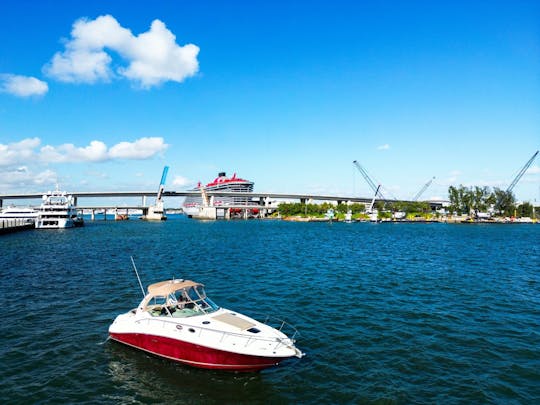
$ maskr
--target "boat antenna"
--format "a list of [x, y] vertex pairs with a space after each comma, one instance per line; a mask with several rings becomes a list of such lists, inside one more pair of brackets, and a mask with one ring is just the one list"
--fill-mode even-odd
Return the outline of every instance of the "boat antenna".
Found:
[[130, 256], [133, 267], [139, 283], [143, 296], [144, 298], [145, 294], [144, 289], [135, 264], [134, 260], [132, 256]]

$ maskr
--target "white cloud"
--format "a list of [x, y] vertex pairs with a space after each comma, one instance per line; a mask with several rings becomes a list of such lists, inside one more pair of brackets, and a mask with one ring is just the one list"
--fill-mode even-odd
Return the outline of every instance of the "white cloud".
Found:
[[95, 162], [108, 160], [107, 147], [102, 141], [91, 141], [89, 146], [83, 147], [76, 147], [72, 144], [65, 144], [55, 147], [48, 145], [41, 148], [40, 153], [40, 157], [44, 162], [51, 163], [78, 162], [82, 161], [87, 162]]
[[383, 144], [385, 145], [381, 145], [377, 147], [377, 150], [386, 150], [390, 149], [390, 145], [388, 144]]
[[83, 147], [78, 148], [70, 144], [65, 146], [65, 154], [73, 159], [73, 161], [88, 161], [90, 162], [103, 161], [107, 159], [107, 146], [103, 142], [99, 141], [91, 141], [89, 146]]
[[127, 69], [119, 68], [119, 73], [130, 79], [140, 82], [141, 86], [146, 88], [160, 84], [166, 81], [182, 82], [186, 78], [194, 75], [198, 70], [198, 64], [197, 57], [199, 49], [196, 45], [190, 44], [180, 47], [175, 42], [176, 38], [167, 28], [164, 23], [158, 20], [153, 20], [150, 31], [137, 36], [124, 51], [124, 55], [131, 61]]
[[40, 80], [34, 77], [23, 76], [11, 74], [0, 74], [0, 92], [7, 93], [20, 97], [41, 96], [48, 92], [48, 86], [46, 82]]
[[23, 163], [33, 158], [34, 154], [34, 149], [39, 146], [40, 142], [39, 138], [28, 138], [18, 142], [12, 143], [5, 145], [0, 143], [0, 166], [6, 166]]
[[132, 159], [146, 159], [151, 157], [166, 150], [168, 146], [161, 137], [145, 137], [131, 143], [129, 142], [120, 142], [109, 149], [109, 158]]
[[540, 166], [532, 166], [524, 173], [527, 175], [529, 175], [540, 174]]
[[0, 189], [13, 189], [24, 188], [28, 186], [47, 184], [53, 184], [57, 182], [57, 174], [53, 171], [49, 169], [35, 173], [26, 166], [5, 170], [0, 170]]
[[24, 164], [31, 162], [52, 163], [95, 162], [99, 162], [118, 159], [147, 159], [165, 151], [168, 146], [161, 137], [145, 137], [132, 142], [121, 142], [109, 148], [104, 142], [93, 140], [88, 146], [78, 147], [72, 144], [63, 144], [59, 146], [46, 145], [37, 150], [41, 143], [40, 138], [30, 138], [17, 142], [5, 145], [0, 143], [0, 166], [10, 166]]
[[63, 54], [59, 53], [55, 54], [50, 64], [45, 66], [44, 72], [51, 77], [63, 82], [74, 83], [93, 83], [99, 81], [108, 81], [112, 75], [108, 65], [111, 61], [111, 57], [106, 53], [102, 51], [92, 51], [75, 49], [64, 52]]
[[[121, 26], [115, 18], [110, 15], [103, 15], [94, 20], [80, 19], [74, 23], [70, 38], [65, 44], [65, 50], [55, 54], [50, 62], [44, 66], [44, 71], [50, 76], [60, 81], [76, 83], [94, 83], [98, 81], [109, 81], [118, 75], [133, 81], [143, 88], [149, 88], [167, 81], [181, 82], [188, 77], [195, 75], [198, 71], [198, 59], [199, 47], [190, 43], [180, 47], [176, 42], [176, 37], [161, 20], [154, 20], [151, 25], [150, 30], [136, 36], [128, 29]], [[118, 66], [114, 71], [111, 67], [112, 57], [106, 50], [116, 52], [128, 65]]]
[[48, 169], [44, 171], [40, 173], [39, 173], [33, 177], [33, 182], [38, 185], [45, 184], [57, 183], [58, 182], [58, 178], [57, 174], [53, 171], [49, 169]]
[[175, 178], [173, 180], [172, 185], [182, 187], [184, 187], [192, 183], [190, 180], [182, 176], [175, 176]]

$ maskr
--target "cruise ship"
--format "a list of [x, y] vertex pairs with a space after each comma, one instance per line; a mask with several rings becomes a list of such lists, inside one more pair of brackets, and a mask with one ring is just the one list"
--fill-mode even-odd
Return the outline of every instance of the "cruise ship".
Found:
[[[253, 192], [254, 183], [250, 181], [237, 177], [235, 172], [231, 178], [227, 177], [225, 172], [220, 172], [216, 178], [205, 186], [202, 186], [200, 182], [196, 187], [189, 191], [197, 191], [201, 192], [201, 188], [206, 192], [219, 191], [242, 192], [250, 193]], [[241, 197], [211, 196], [210, 206], [222, 207], [244, 205], [248, 205], [252, 204], [250, 196]], [[199, 212], [199, 208], [203, 205], [202, 195], [197, 197], [191, 196], [187, 196], [183, 204], [183, 212], [189, 217], [195, 216]]]

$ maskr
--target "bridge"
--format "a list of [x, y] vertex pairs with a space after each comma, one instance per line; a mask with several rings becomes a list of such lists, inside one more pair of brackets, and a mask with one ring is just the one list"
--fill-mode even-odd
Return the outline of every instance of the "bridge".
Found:
[[[206, 191], [207, 196], [247, 197], [253, 200], [259, 200], [261, 204], [269, 200], [297, 200], [303, 203], [314, 201], [334, 201], [338, 203], [343, 203], [347, 202], [356, 203], [370, 203], [373, 198], [361, 197], [310, 194], [280, 193], [254, 192], [247, 193], [243, 192], [219, 191]], [[146, 197], [155, 197], [156, 193], [153, 189], [152, 191], [107, 191], [85, 192], [71, 192], [67, 193], [74, 197], [75, 201], [79, 198], [135, 197], [143, 197], [143, 202], [142, 207], [146, 205], [145, 201]], [[28, 200], [41, 199], [44, 193], [25, 193], [21, 194], [0, 194], [0, 208], [5, 200]], [[162, 197], [182, 197], [193, 196], [198, 197], [202, 195], [199, 191], [164, 191]], [[407, 203], [412, 201], [403, 200]]]

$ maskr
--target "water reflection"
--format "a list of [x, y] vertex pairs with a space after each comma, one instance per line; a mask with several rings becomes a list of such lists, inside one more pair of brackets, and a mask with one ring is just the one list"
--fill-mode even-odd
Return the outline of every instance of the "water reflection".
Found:
[[180, 364], [148, 354], [136, 349], [128, 347], [113, 341], [109, 341], [106, 348], [108, 358], [108, 372], [112, 385], [116, 388], [114, 393], [107, 395], [107, 399], [138, 403], [157, 402], [197, 404], [201, 403], [246, 402], [252, 403], [285, 402], [287, 401], [265, 381], [265, 372], [259, 373], [234, 373], [215, 370], [204, 370]]

